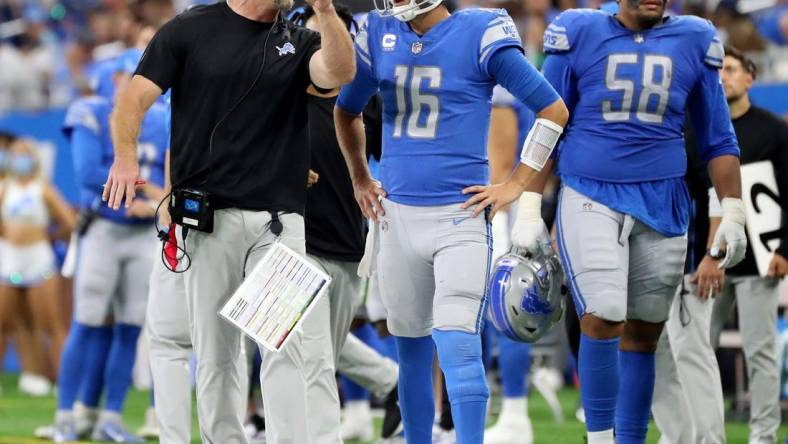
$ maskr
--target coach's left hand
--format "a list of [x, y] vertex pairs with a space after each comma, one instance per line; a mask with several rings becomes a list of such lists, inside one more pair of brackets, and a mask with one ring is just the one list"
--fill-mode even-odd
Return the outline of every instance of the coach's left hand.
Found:
[[694, 274], [690, 277], [690, 283], [697, 286], [696, 296], [700, 299], [705, 301], [709, 298], [713, 298], [721, 292], [725, 276], [725, 271], [718, 266], [719, 260], [715, 259], [708, 255], [705, 255]]
[[769, 264], [767, 274], [770, 277], [780, 279], [784, 277], [788, 274], [788, 260], [780, 254], [775, 253], [772, 258]]
[[491, 221], [497, 212], [502, 209], [515, 200], [522, 194], [523, 188], [518, 184], [512, 181], [508, 181], [501, 184], [483, 186], [477, 185], [468, 187], [462, 190], [463, 194], [474, 194], [462, 204], [461, 208], [466, 209], [477, 204], [471, 215], [475, 217], [484, 211], [485, 208], [490, 207], [490, 212], [487, 218]]

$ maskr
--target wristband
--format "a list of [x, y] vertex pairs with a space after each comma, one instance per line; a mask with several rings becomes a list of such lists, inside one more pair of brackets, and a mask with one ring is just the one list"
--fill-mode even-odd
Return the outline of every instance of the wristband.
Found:
[[563, 127], [550, 120], [538, 117], [528, 134], [524, 143], [520, 159], [522, 163], [537, 171], [541, 170], [549, 159], [563, 131]]

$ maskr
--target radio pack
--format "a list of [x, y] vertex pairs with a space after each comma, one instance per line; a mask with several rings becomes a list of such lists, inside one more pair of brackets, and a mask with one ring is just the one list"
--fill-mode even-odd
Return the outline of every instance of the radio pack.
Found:
[[212, 206], [211, 198], [209, 194], [205, 192], [193, 189], [173, 188], [171, 194], [168, 208], [170, 216], [173, 222], [184, 227], [207, 233], [212, 233], [214, 222], [214, 210]]

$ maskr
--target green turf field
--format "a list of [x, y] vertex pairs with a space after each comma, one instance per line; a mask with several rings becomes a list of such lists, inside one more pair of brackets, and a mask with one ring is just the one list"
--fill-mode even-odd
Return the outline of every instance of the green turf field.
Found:
[[[25, 444], [43, 442], [32, 438], [34, 427], [52, 422], [55, 402], [54, 397], [40, 398], [32, 398], [19, 394], [16, 389], [16, 376], [0, 375], [0, 384], [2, 388], [0, 395], [0, 444]], [[578, 398], [577, 391], [566, 389], [560, 393], [560, 398], [566, 418], [566, 422], [559, 424], [555, 422], [546, 404], [538, 394], [533, 395], [529, 402], [530, 415], [533, 422], [536, 444], [556, 444], [583, 443], [583, 426], [574, 419], [574, 411]], [[141, 425], [148, 402], [148, 393], [135, 391], [130, 394], [126, 407], [125, 420], [133, 431]], [[747, 424], [734, 423], [727, 425], [728, 444], [745, 444], [747, 440]], [[648, 443], [657, 443], [658, 433], [652, 424], [649, 435]], [[788, 432], [788, 427], [784, 426], [780, 430], [779, 437], [784, 439]], [[195, 415], [193, 436], [199, 436], [196, 426], [197, 422]], [[193, 443], [200, 443], [198, 438]], [[494, 403], [494, 411], [498, 403]]]

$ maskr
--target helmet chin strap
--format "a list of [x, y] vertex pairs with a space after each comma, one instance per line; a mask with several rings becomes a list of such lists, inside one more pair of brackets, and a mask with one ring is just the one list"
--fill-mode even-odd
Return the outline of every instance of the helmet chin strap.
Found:
[[418, 16], [431, 11], [437, 7], [442, 3], [442, 0], [437, 0], [432, 2], [424, 1], [417, 3], [417, 0], [410, 0], [407, 5], [397, 6], [391, 6], [391, 15], [403, 22], [408, 22], [414, 19]]

